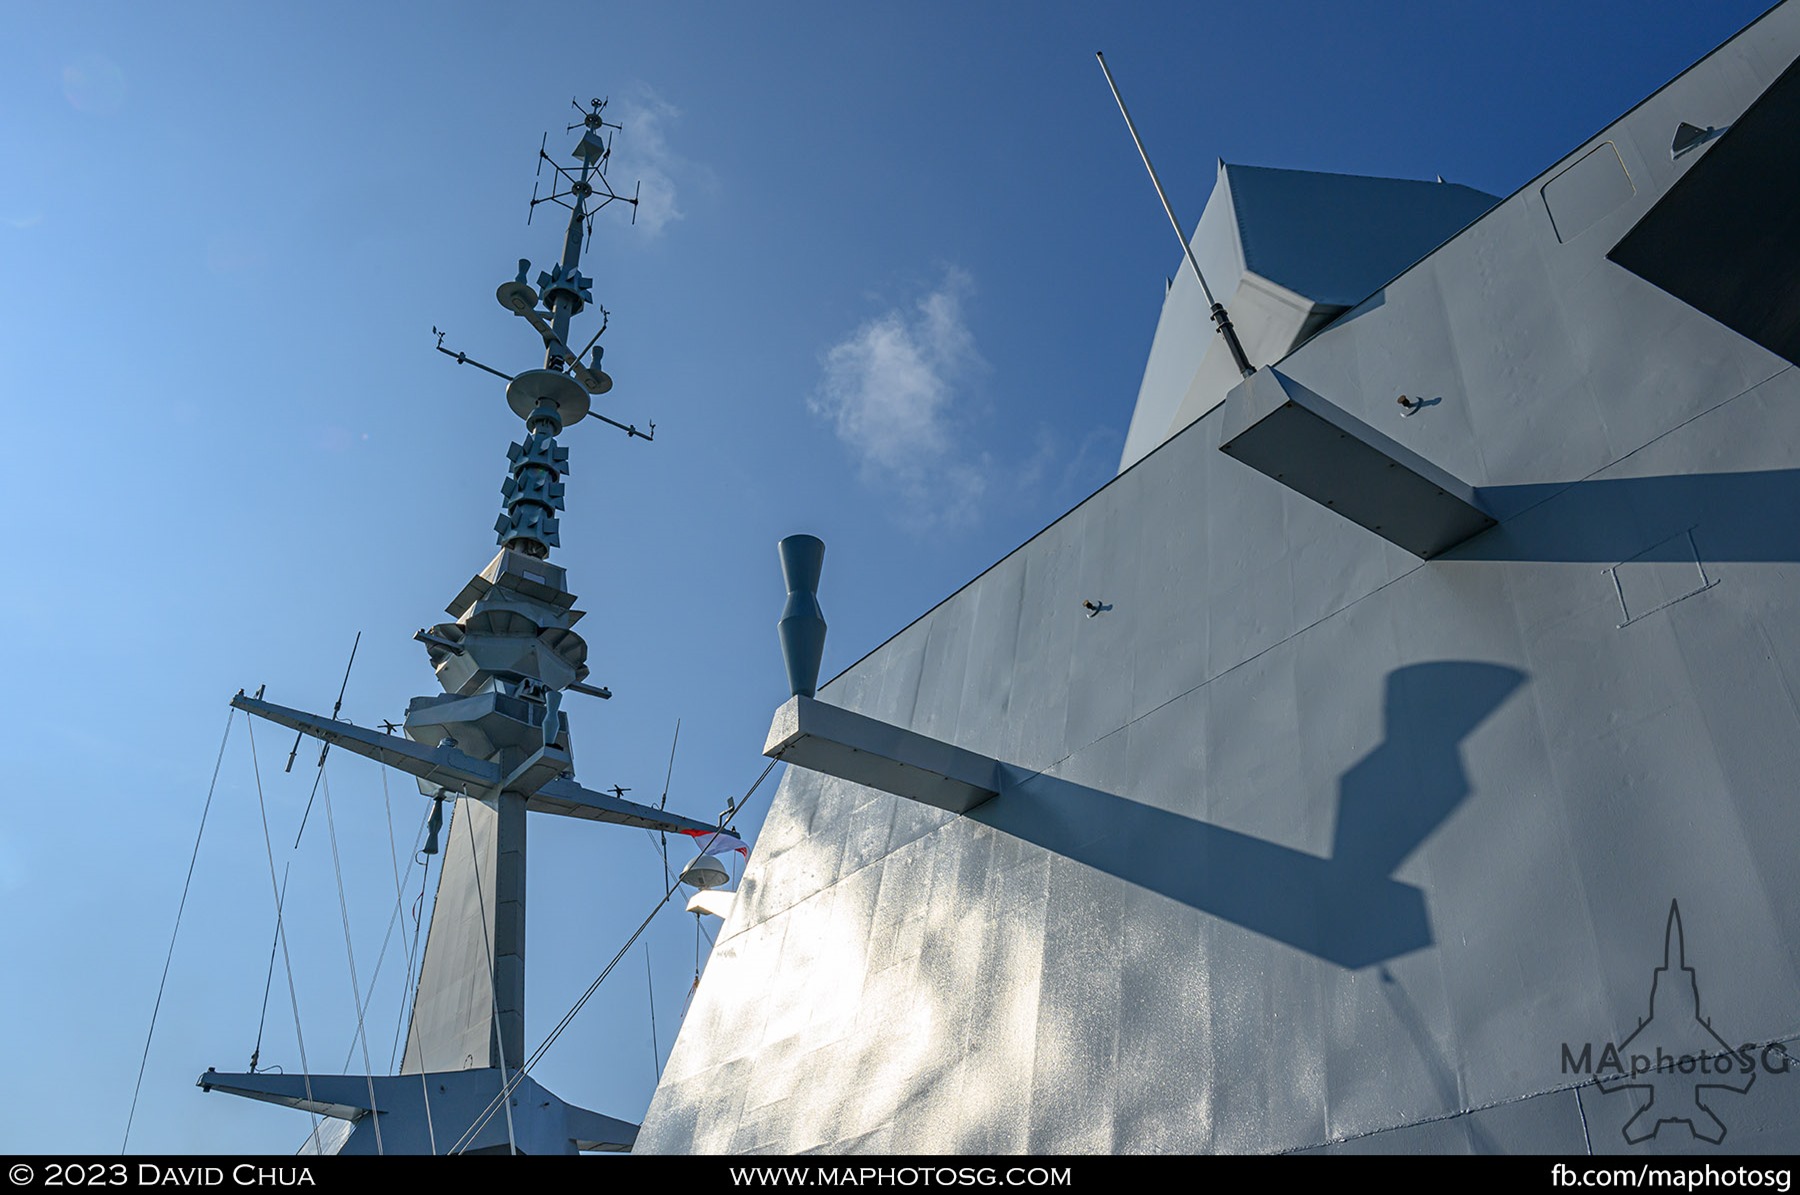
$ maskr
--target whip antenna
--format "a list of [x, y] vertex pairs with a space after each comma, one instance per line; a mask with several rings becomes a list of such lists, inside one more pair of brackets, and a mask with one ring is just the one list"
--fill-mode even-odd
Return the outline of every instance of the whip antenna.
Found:
[[1224, 306], [1216, 300], [1204, 277], [1190, 243], [1173, 211], [1164, 189], [1153, 167], [1121, 95], [1101, 53], [1097, 51], [1096, 57], [1164, 209], [1182, 247], [1186, 258], [1210, 307], [1210, 314], [1226, 344], [1241, 375], [1247, 378], [1254, 373]]

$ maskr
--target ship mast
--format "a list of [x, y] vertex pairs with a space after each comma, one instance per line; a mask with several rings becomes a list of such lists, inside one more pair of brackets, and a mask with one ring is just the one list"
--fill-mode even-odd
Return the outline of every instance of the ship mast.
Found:
[[[524, 436], [509, 446], [503, 512], [493, 526], [500, 551], [448, 604], [449, 620], [417, 632], [444, 692], [410, 701], [401, 738], [239, 694], [232, 706], [408, 773], [434, 802], [426, 853], [438, 853], [444, 802], [455, 803], [400, 1075], [227, 1074], [208, 1069], [199, 1085], [351, 1122], [328, 1140], [316, 1133], [310, 1148], [344, 1153], [557, 1152], [630, 1149], [636, 1126], [565, 1103], [525, 1075], [525, 910], [528, 813], [546, 813], [700, 836], [721, 828], [577, 784], [564, 692], [610, 699], [610, 690], [588, 684], [587, 643], [572, 628], [584, 616], [550, 552], [559, 545], [569, 453], [555, 438], [588, 415], [646, 441], [654, 434], [591, 411], [592, 400], [613, 388], [600, 366], [608, 312], [593, 301], [593, 281], [579, 270], [595, 211], [617, 201], [635, 208], [639, 198], [615, 193], [605, 177], [615, 125], [604, 119], [605, 100], [593, 99], [567, 131], [583, 130], [566, 164], [539, 150], [539, 168], [552, 167], [549, 194], [532, 193], [531, 210], [553, 202], [570, 210], [560, 261], [528, 284], [529, 260], [495, 290], [501, 306], [530, 325], [544, 343], [543, 366], [511, 375], [438, 344], [438, 351], [506, 380], [507, 405], [525, 422]], [[572, 320], [597, 306], [601, 325], [580, 353], [569, 348]]]

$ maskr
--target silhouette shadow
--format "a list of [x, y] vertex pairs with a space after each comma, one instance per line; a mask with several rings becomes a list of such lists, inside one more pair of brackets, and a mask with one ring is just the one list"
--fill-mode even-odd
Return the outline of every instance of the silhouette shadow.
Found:
[[[1478, 499], [1501, 523], [1445, 554], [1446, 558], [1471, 560], [1616, 563], [1630, 559], [1692, 563], [1693, 553], [1680, 532], [1697, 527], [1705, 560], [1731, 562], [1800, 562], [1800, 468], [1750, 472], [1687, 474], [1479, 488]], [[1554, 517], [1534, 517], [1532, 509], [1555, 499]]]
[[1340, 777], [1336, 830], [1331, 857], [1321, 857], [1041, 773], [1022, 773], [994, 799], [966, 815], [1036, 845], [1349, 969], [1366, 966], [1427, 946], [1433, 941], [1423, 891], [1390, 875], [1472, 791], [1461, 764], [1460, 743], [1526, 679], [1524, 672], [1501, 665], [1460, 660], [1406, 665], [1387, 674], [1384, 702], [1385, 739]]

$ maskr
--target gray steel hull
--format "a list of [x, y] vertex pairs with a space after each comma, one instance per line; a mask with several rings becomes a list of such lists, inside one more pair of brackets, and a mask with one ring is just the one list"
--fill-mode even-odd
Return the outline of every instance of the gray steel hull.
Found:
[[[1016, 767], [1023, 778], [965, 815], [790, 767], [635, 1146], [639, 1152], [1693, 1151], [1721, 1127], [1728, 1151], [1800, 1150], [1800, 1080], [1767, 1045], [1800, 1035], [1800, 602], [1800, 377], [1786, 360], [1606, 257], [1709, 150], [1670, 159], [1677, 123], [1728, 127], [1800, 53], [1800, 7], [1778, 9], [1287, 355], [1279, 373], [1467, 486], [1498, 524], [1427, 560], [1220, 448], [1235, 398], [1186, 426], [1092, 497], [820, 690], [818, 699]], [[1674, 1070], [1625, 1085], [1578, 1063], [1630, 1040], [1648, 1018], [1671, 1057], [1751, 1045], [1751, 1084]], [[1664, 958], [1671, 901], [1685, 926], [1683, 954]], [[1441, 399], [1402, 422], [1397, 394]], [[1642, 1118], [1650, 1100], [1689, 1119]]]

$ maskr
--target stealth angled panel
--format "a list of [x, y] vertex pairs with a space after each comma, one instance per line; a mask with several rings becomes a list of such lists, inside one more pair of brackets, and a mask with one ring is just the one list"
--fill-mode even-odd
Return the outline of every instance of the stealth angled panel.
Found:
[[1800, 157], [1793, 148], [1800, 131], [1800, 62], [1793, 64], [1770, 86], [1607, 255], [1611, 260], [1791, 362], [1800, 363], [1800, 244]]
[[1496, 520], [1482, 508], [1470, 486], [1270, 367], [1263, 368], [1231, 392], [1224, 407], [1222, 451], [1426, 560], [1495, 525]]
[[[1692, 164], [1659, 157], [1678, 121], [1731, 123], [1800, 51], [1800, 0], [1795, 0], [1608, 130], [1638, 187], [1626, 204], [1559, 245], [1536, 183], [1313, 339], [821, 690], [839, 707], [1035, 770], [965, 817], [806, 768], [789, 769], [634, 1148], [642, 1152], [1098, 1153], [1694, 1150], [1698, 1138], [1678, 1121], [1642, 1145], [1626, 1132], [1641, 1103], [1568, 1069], [1562, 1047], [1618, 1041], [1643, 1020], [1666, 948], [1664, 918], [1679, 895], [1703, 1013], [1732, 1041], [1789, 1040], [1800, 1019], [1796, 869], [1800, 612], [1788, 598], [1800, 576], [1800, 374], [1719, 323], [1602, 264], [1605, 249]], [[1800, 1085], [1776, 1074], [1717, 1103], [1734, 1150], [1793, 1153]], [[1488, 503], [1505, 521], [1430, 567], [1332, 516], [1401, 533], [1377, 512], [1430, 513], [1440, 491], [1475, 529]], [[1393, 396], [1446, 395], [1420, 418], [1398, 422]], [[1285, 487], [1222, 460], [1222, 442]]]

